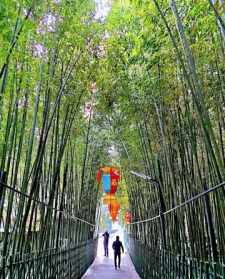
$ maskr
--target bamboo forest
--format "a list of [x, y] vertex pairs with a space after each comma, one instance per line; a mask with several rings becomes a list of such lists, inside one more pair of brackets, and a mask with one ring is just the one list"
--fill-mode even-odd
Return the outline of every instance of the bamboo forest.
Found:
[[160, 279], [225, 279], [225, 0], [0, 0], [0, 279]]

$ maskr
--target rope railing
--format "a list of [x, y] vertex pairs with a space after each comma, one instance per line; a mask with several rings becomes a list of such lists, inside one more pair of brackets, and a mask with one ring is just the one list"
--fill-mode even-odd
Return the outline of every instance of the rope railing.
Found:
[[11, 255], [5, 260], [5, 264], [3, 265], [0, 264], [0, 279], [11, 278], [17, 279], [20, 278], [50, 279], [54, 278], [57, 279], [66, 278], [71, 279], [78, 278], [82, 278], [83, 275], [94, 260], [96, 256], [98, 240], [97, 238], [86, 241], [81, 242], [81, 243], [63, 248], [54, 248], [46, 250], [40, 251], [36, 251], [26, 254], [15, 254]]
[[[221, 279], [225, 278], [224, 251], [224, 223], [222, 218], [220, 223], [217, 214], [223, 214], [222, 210], [218, 213], [214, 207], [216, 201], [221, 202], [221, 207], [223, 202], [219, 197], [219, 191], [224, 191], [225, 181], [213, 186], [209, 186], [204, 183], [202, 189], [198, 192], [192, 193], [183, 200], [172, 205], [172, 208], [167, 209], [159, 204], [164, 202], [164, 197], [160, 181], [144, 174], [132, 171], [131, 174], [143, 180], [147, 183], [151, 182], [155, 185], [156, 196], [158, 199], [158, 212], [156, 216], [140, 220], [138, 218], [128, 225], [126, 235], [126, 240], [129, 254], [140, 277], [144, 279], [155, 278], [165, 278], [169, 279], [180, 278], [216, 278]], [[209, 193], [214, 193], [214, 195], [209, 197]], [[182, 214], [183, 210], [186, 214]], [[221, 232], [221, 236], [218, 232]]]
[[181, 278], [186, 278], [197, 279], [201, 278], [214, 279], [212, 278], [221, 279], [225, 279], [225, 267], [224, 263], [205, 260], [198, 258], [194, 258], [179, 254], [172, 253], [168, 250], [160, 249], [155, 249], [155, 247], [150, 247], [147, 243], [134, 238], [129, 234], [125, 234], [126, 240], [128, 246], [128, 250], [135, 267], [141, 278], [145, 279], [154, 278], [164, 278], [168, 279]]
[[[46, 207], [47, 208], [62, 214], [63, 216], [72, 220], [81, 221], [79, 222], [85, 223], [93, 227], [97, 226], [96, 225], [91, 223], [88, 221], [83, 219], [76, 216], [73, 216], [69, 214], [69, 213], [64, 210], [61, 210], [57, 208], [49, 206], [46, 202], [41, 201], [37, 199], [33, 199], [33, 197], [31, 200]], [[7, 189], [27, 198], [31, 198], [30, 197], [27, 193], [23, 193], [23, 192], [5, 183], [0, 181], [0, 185], [6, 189]]]
[[145, 179], [143, 180], [147, 180], [158, 183], [158, 181], [157, 180], [150, 177], [144, 174], [135, 172], [136, 171], [130, 171], [130, 173], [136, 176]]
[[[143, 223], [150, 222], [159, 218], [161, 218], [161, 216], [166, 215], [182, 207], [187, 205], [196, 200], [216, 190], [225, 186], [225, 181], [204, 191], [189, 199], [185, 201], [180, 204], [175, 206], [172, 208], [153, 217], [146, 219], [138, 221], [133, 222], [128, 225], [131, 225], [139, 224]], [[131, 172], [132, 174], [139, 177], [144, 179], [145, 180], [149, 180], [153, 182], [157, 182], [157, 180], [145, 175], [146, 174], [142, 174], [132, 171]]]

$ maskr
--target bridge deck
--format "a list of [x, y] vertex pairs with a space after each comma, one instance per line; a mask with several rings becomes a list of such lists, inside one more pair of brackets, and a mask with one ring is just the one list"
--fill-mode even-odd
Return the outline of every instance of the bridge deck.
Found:
[[[115, 223], [110, 234], [109, 243], [109, 258], [103, 256], [104, 252], [103, 245], [103, 241], [102, 234], [99, 234], [99, 238], [97, 256], [95, 260], [82, 279], [140, 279], [129, 256], [130, 255], [126, 252], [126, 248], [123, 233], [123, 229], [119, 224]], [[121, 240], [124, 245], [125, 253], [121, 255], [121, 268], [116, 270], [115, 271], [114, 264], [113, 255], [112, 244], [116, 237], [116, 235], [119, 235]]]
[[102, 279], [100, 278], [109, 279], [140, 279], [140, 278], [136, 272], [132, 262], [128, 254], [126, 253], [122, 255], [121, 265], [121, 269], [118, 269], [116, 271], [113, 264], [113, 260], [112, 255], [108, 258], [100, 256], [97, 257], [92, 265], [85, 274], [82, 279]]

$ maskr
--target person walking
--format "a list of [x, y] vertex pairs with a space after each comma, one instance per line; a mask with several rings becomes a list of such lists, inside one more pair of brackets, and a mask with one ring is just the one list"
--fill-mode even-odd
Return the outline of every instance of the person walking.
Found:
[[117, 269], [117, 257], [118, 259], [118, 268], [120, 268], [121, 260], [121, 249], [124, 254], [124, 248], [122, 243], [119, 239], [119, 236], [116, 236], [116, 241], [114, 241], [112, 247], [114, 251], [114, 261], [115, 269]]
[[108, 231], [105, 231], [104, 235], [103, 233], [104, 240], [103, 241], [104, 250], [104, 254], [107, 258], [108, 256], [108, 249], [109, 235]]

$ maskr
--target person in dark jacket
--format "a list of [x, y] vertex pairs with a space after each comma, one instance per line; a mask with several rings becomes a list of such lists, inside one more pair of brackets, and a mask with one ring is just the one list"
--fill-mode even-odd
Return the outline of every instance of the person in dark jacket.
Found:
[[104, 241], [103, 239], [104, 250], [104, 254], [107, 258], [108, 256], [108, 249], [109, 235], [108, 231], [105, 231], [104, 235], [103, 233]]
[[112, 247], [114, 251], [114, 261], [115, 269], [117, 269], [117, 257], [118, 259], [118, 268], [120, 268], [121, 258], [121, 249], [124, 254], [124, 248], [122, 243], [119, 239], [119, 236], [116, 236], [116, 241], [114, 241]]

